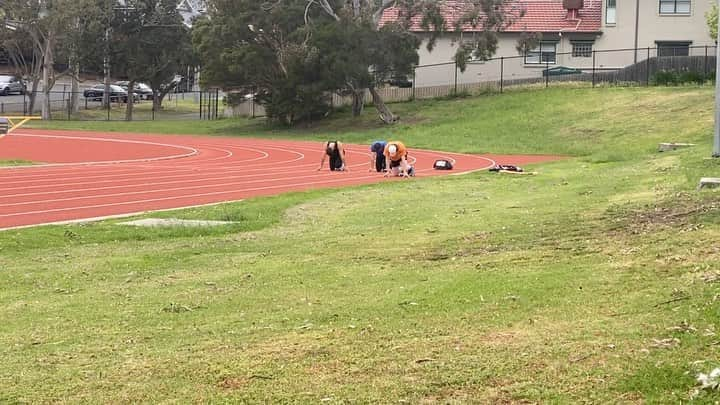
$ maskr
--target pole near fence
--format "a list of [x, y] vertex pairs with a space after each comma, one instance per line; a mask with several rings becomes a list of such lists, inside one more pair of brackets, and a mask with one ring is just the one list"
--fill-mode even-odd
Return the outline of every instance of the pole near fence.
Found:
[[[720, 158], [720, 43], [716, 43], [715, 50], [716, 61], [715, 74], [715, 112], [714, 133], [713, 152], [712, 156], [715, 158]], [[720, 40], [720, 31], [717, 36]], [[720, 21], [720, 14], [717, 19]]]
[[704, 48], [705, 48], [704, 67], [703, 78], [703, 82], [707, 81], [708, 77], [708, 71], [707, 73], [708, 67], [708, 47], [706, 44]]
[[595, 79], [596, 60], [596, 52], [594, 49], [592, 52], [592, 87], [595, 87], [596, 77]]
[[108, 95], [107, 101], [108, 99], [107, 106], [107, 121], [110, 121], [110, 115], [111, 105], [112, 101], [110, 96]]
[[215, 117], [216, 121], [218, 119], [219, 105], [219, 89], [216, 89], [216, 93], [215, 110]]
[[546, 68], [544, 74], [545, 72], [545, 87], [548, 88], [549, 86], [549, 74], [550, 76], [549, 69], [549, 60], [546, 60]]
[[647, 51], [646, 68], [646, 86], [649, 86], [650, 84], [650, 47], [647, 47]]
[[417, 67], [413, 66], [413, 71], [412, 90], [412, 98], [414, 101], [415, 97], [416, 79], [416, 68]]
[[458, 89], [457, 90], [458, 84], [458, 70], [457, 61], [455, 61], [454, 67], [455, 65], [454, 82], [454, 91], [455, 95], [457, 95]]
[[504, 67], [504, 57], [501, 57], [500, 60], [500, 92], [502, 95], [503, 91], [503, 85]]
[[203, 116], [203, 103], [202, 105], [203, 99], [203, 94], [202, 90], [200, 90], [199, 95], [199, 119], [202, 120]]

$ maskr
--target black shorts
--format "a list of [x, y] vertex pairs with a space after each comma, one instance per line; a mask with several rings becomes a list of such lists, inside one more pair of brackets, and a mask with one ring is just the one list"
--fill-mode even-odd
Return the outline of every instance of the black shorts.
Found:
[[376, 171], [379, 172], [383, 172], [385, 169], [386, 159], [384, 155], [382, 154], [376, 154], [375, 165]]
[[401, 165], [402, 160], [390, 160], [390, 168], [394, 168], [402, 166]]
[[331, 156], [330, 159], [329, 166], [330, 164], [330, 170], [333, 171], [339, 171], [344, 169], [342, 159], [339, 157], [335, 157]]

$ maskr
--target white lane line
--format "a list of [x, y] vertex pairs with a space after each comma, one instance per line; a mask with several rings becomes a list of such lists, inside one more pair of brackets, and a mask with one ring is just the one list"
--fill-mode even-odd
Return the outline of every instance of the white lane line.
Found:
[[[75, 180], [80, 179], [87, 181], [96, 181], [120, 177], [127, 178], [133, 176], [140, 176], [144, 178], [148, 177], [147, 167], [139, 168], [133, 168], [119, 172], [114, 170], [102, 172], [97, 175], [93, 172], [89, 172], [89, 175], [83, 176], [72, 175], [68, 178], [64, 172], [61, 176], [55, 176], [55, 173], [41, 174], [36, 174], [25, 176], [9, 176], [14, 181], [2, 181], [2, 185], [10, 185], [19, 184], [26, 188], [28, 181], [50, 181], [54, 184], [60, 182], [64, 183], [65, 179], [71, 179]], [[247, 172], [260, 171], [267, 171], [268, 169], [261, 166], [272, 165], [288, 165], [306, 158], [303, 153], [280, 148], [274, 149], [281, 152], [286, 152], [297, 157], [293, 159], [276, 162], [270, 162], [257, 165], [253, 168], [249, 169], [243, 169]], [[164, 171], [161, 175], [177, 173], [194, 173], [199, 170], [206, 170], [204, 165], [198, 165], [197, 169], [189, 162], [183, 164], [182, 168], [177, 169], [170, 165], [171, 171]], [[228, 166], [219, 166], [211, 169], [218, 170]], [[156, 166], [159, 167], [167, 167], [165, 166]], [[93, 166], [97, 168], [101, 166]], [[1, 176], [0, 180], [4, 180]]]
[[[186, 165], [181, 169], [176, 169], [171, 172], [167, 171], [157, 173], [160, 177], [153, 177], [152, 180], [160, 180], [178, 178], [204, 178], [213, 175], [240, 172], [244, 173], [259, 172], [263, 174], [285, 173], [289, 170], [292, 171], [316, 165], [311, 163], [302, 165], [287, 166], [287, 164], [301, 160], [306, 156], [300, 152], [282, 148], [271, 148], [279, 151], [299, 155], [296, 159], [279, 162], [268, 162], [267, 165], [277, 166], [270, 169], [263, 167], [246, 168], [242, 166], [230, 169], [228, 165], [208, 167], [204, 165], [199, 169], [193, 169], [191, 165]], [[43, 182], [62, 183], [63, 187], [112, 182], [116, 178], [129, 181], [135, 177], [148, 178], [146, 166], [144, 168], [121, 172], [113, 171], [107, 172], [112, 174], [81, 176], [74, 175], [68, 178], [74, 179], [82, 179], [83, 181], [72, 183], [65, 183], [65, 177], [39, 175], [20, 177], [19, 181], [16, 176], [11, 177], [16, 181], [2, 181], [2, 185], [21, 185], [20, 187], [0, 188], [3, 193], [19, 189], [26, 190], [36, 188], [48, 188], [47, 184], [28, 186], [28, 180]], [[368, 151], [358, 152], [350, 150], [347, 152], [369, 156]], [[267, 153], [260, 150], [240, 147], [242, 148], [267, 155]], [[361, 166], [365, 163], [359, 163], [348, 166], [351, 168]], [[302, 147], [303, 150], [309, 150], [309, 147]], [[209, 173], [208, 170], [218, 170]], [[171, 175], [175, 173], [183, 173], [178, 175]], [[240, 176], [244, 178], [253, 176]], [[129, 187], [133, 185], [125, 185]], [[62, 191], [70, 191], [66, 189]]]
[[[86, 192], [138, 187], [151, 187], [171, 184], [201, 182], [232, 179], [252, 178], [259, 176], [270, 176], [297, 172], [298, 166], [294, 166], [285, 170], [279, 168], [270, 172], [266, 171], [260, 174], [245, 174], [248, 170], [241, 168], [225, 169], [221, 171], [209, 173], [190, 173], [181, 175], [152, 177], [153, 182], [133, 183], [100, 187], [68, 189], [68, 187], [86, 185], [88, 184], [97, 185], [101, 183], [112, 183], [117, 180], [97, 180], [90, 182], [62, 183], [63, 189], [30, 193], [23, 193], [4, 195], [0, 196], [0, 198], [12, 198], [42, 195], [60, 194], [74, 192]], [[16, 190], [43, 189], [49, 186], [45, 185], [26, 186], [27, 182], [22, 182], [23, 186], [19, 188], [6, 188], [0, 190], [5, 192]], [[364, 165], [364, 163], [357, 163], [350, 166], [351, 168]], [[186, 180], [163, 181], [155, 181], [158, 180], [166, 180], [169, 179], [184, 179]], [[228, 174], [238, 173], [237, 172], [244, 174], [239, 176], [236, 175], [228, 176]], [[137, 175], [146, 178], [148, 175], [139, 173]], [[126, 175], [123, 180], [132, 181]], [[315, 165], [309, 164], [301, 167], [309, 167]], [[416, 157], [412, 156], [412, 162], [416, 161]], [[359, 152], [368, 156], [370, 155], [366, 152]], [[217, 174], [226, 176], [217, 177]]]
[[[198, 150], [191, 147], [153, 142], [145, 141], [106, 138], [81, 137], [52, 135], [37, 135], [13, 133], [13, 136], [39, 138], [62, 139], [84, 140], [106, 142], [153, 145], [152, 146], [172, 147], [173, 148], [187, 150], [189, 153], [147, 158], [116, 160], [100, 161], [93, 161], [69, 163], [55, 163], [26, 166], [12, 167], [15, 169], [19, 169], [45, 167], [57, 167], [85, 165], [97, 165], [156, 161], [183, 158], [193, 156], [198, 154]], [[5, 167], [0, 167], [1, 171]]]
[[[341, 178], [339, 179], [299, 183], [242, 189], [236, 190], [222, 191], [176, 196], [139, 200], [113, 203], [84, 206], [22, 212], [9, 214], [0, 214], [0, 217], [13, 217], [71, 211], [100, 208], [138, 204], [192, 198], [214, 196], [228, 194], [277, 189], [289, 189], [292, 187], [299, 187], [324, 184], [329, 184], [343, 182], [347, 182], [347, 178]], [[359, 180], [375, 178], [378, 176], [365, 176], [353, 178]], [[297, 191], [297, 189], [290, 189], [293, 191]]]
[[[228, 176], [217, 179], [213, 178], [202, 178], [191, 181], [176, 181], [160, 183], [149, 183], [121, 186], [113, 186], [98, 188], [68, 190], [66, 189], [46, 192], [9, 195], [0, 197], [5, 198], [20, 197], [38, 195], [46, 195], [62, 193], [73, 193], [108, 190], [120, 188], [126, 188], [149, 187], [157, 185], [181, 184], [185, 184], [193, 182], [203, 182], [203, 185], [160, 189], [146, 188], [139, 191], [133, 191], [109, 194], [96, 194], [54, 199], [37, 200], [13, 203], [8, 203], [0, 204], [0, 207], [11, 207], [27, 205], [52, 203], [105, 198], [121, 197], [134, 195], [172, 192], [220, 187], [237, 186], [256, 183], [267, 183], [279, 181], [320, 177], [327, 177], [327, 173], [322, 173], [314, 170], [312, 175], [284, 177], [260, 178], [256, 175], [238, 176]], [[243, 178], [249, 177], [257, 180], [250, 180], [221, 183], [207, 183], [217, 180], [225, 180]], [[296, 169], [291, 171], [277, 172], [270, 173], [270, 175], [297, 173]], [[362, 176], [351, 176], [354, 171], [346, 171], [350, 176], [344, 176], [348, 179], [365, 178]], [[365, 164], [359, 163], [354, 166], [363, 165]]]
[[4, 228], [0, 227], [0, 232], [4, 231], [21, 229], [35, 227], [39, 226], [60, 225], [83, 223], [115, 219], [125, 218], [142, 215], [155, 212], [170, 212], [188, 209], [208, 207], [224, 204], [241, 202], [245, 200], [241, 199], [239, 200], [227, 201], [223, 201], [204, 204], [186, 206], [156, 210], [151, 210], [139, 211], [128, 213], [93, 217], [76, 219], [41, 223], [9, 227]]
[[[168, 176], [164, 178], [185, 178], [181, 180], [148, 182], [113, 185], [102, 187], [79, 188], [71, 189], [67, 187], [89, 184], [96, 185], [100, 183], [114, 183], [118, 180], [112, 180], [78, 183], [63, 183], [60, 190], [53, 189], [46, 191], [0, 195], [0, 200], [4, 199], [45, 195], [72, 193], [85, 193], [95, 191], [130, 188], [144, 187], [144, 192], [153, 192], [162, 190], [151, 189], [151, 187], [175, 184], [183, 184], [203, 182], [250, 178], [258, 180], [243, 182], [246, 183], [265, 181], [274, 181], [279, 179], [272, 176], [298, 173], [297, 166], [286, 170], [277, 170], [267, 173], [239, 175], [232, 175], [232, 173], [238, 172], [242, 173], [246, 172], [241, 168], [218, 171], [217, 174], [222, 174], [226, 176], [209, 176], [209, 173], [203, 173], [203, 176], [188, 174], [189, 175]], [[24, 190], [50, 187], [47, 185], [39, 185], [5, 189], [0, 189], [0, 191], [17, 190]], [[350, 167], [364, 166], [364, 163], [358, 163]], [[283, 180], [300, 177], [295, 175], [295, 177], [281, 178]], [[305, 165], [308, 169], [315, 165]], [[0, 204], [1, 207], [13, 204]], [[356, 172], [348, 170], [348, 174]], [[102, 197], [107, 195], [97, 195], [97, 197]], [[196, 187], [187, 187], [188, 190]], [[150, 180], [158, 180], [158, 178], [153, 178]], [[46, 201], [57, 201], [55, 200], [43, 200]], [[119, 194], [112, 194], [113, 197]], [[313, 174], [318, 171], [312, 171]]]

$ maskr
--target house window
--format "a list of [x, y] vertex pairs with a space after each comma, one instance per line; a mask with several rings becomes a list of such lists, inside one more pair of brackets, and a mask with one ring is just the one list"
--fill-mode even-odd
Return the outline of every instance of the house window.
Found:
[[690, 14], [691, 8], [691, 0], [659, 0], [659, 10], [660, 14]]
[[616, 0], [606, 0], [606, 24], [616, 24]]
[[690, 42], [657, 42], [657, 51], [658, 57], [688, 56], [689, 56], [689, 52]]
[[572, 42], [572, 57], [592, 57], [592, 51], [593, 41], [578, 41], [576, 42]]
[[555, 64], [556, 62], [556, 42], [541, 42], [539, 46], [530, 51], [527, 52], [525, 56], [525, 63], [528, 64], [546, 64], [544, 63]]

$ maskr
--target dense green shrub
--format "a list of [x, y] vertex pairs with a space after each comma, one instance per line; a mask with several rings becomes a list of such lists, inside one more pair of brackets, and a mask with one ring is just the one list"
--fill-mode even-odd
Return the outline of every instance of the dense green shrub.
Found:
[[714, 81], [715, 77], [714, 71], [706, 75], [700, 72], [687, 70], [683, 71], [667, 70], [660, 70], [652, 76], [651, 81], [654, 85], [661, 86], [667, 86], [687, 84], [703, 84], [709, 81]]

